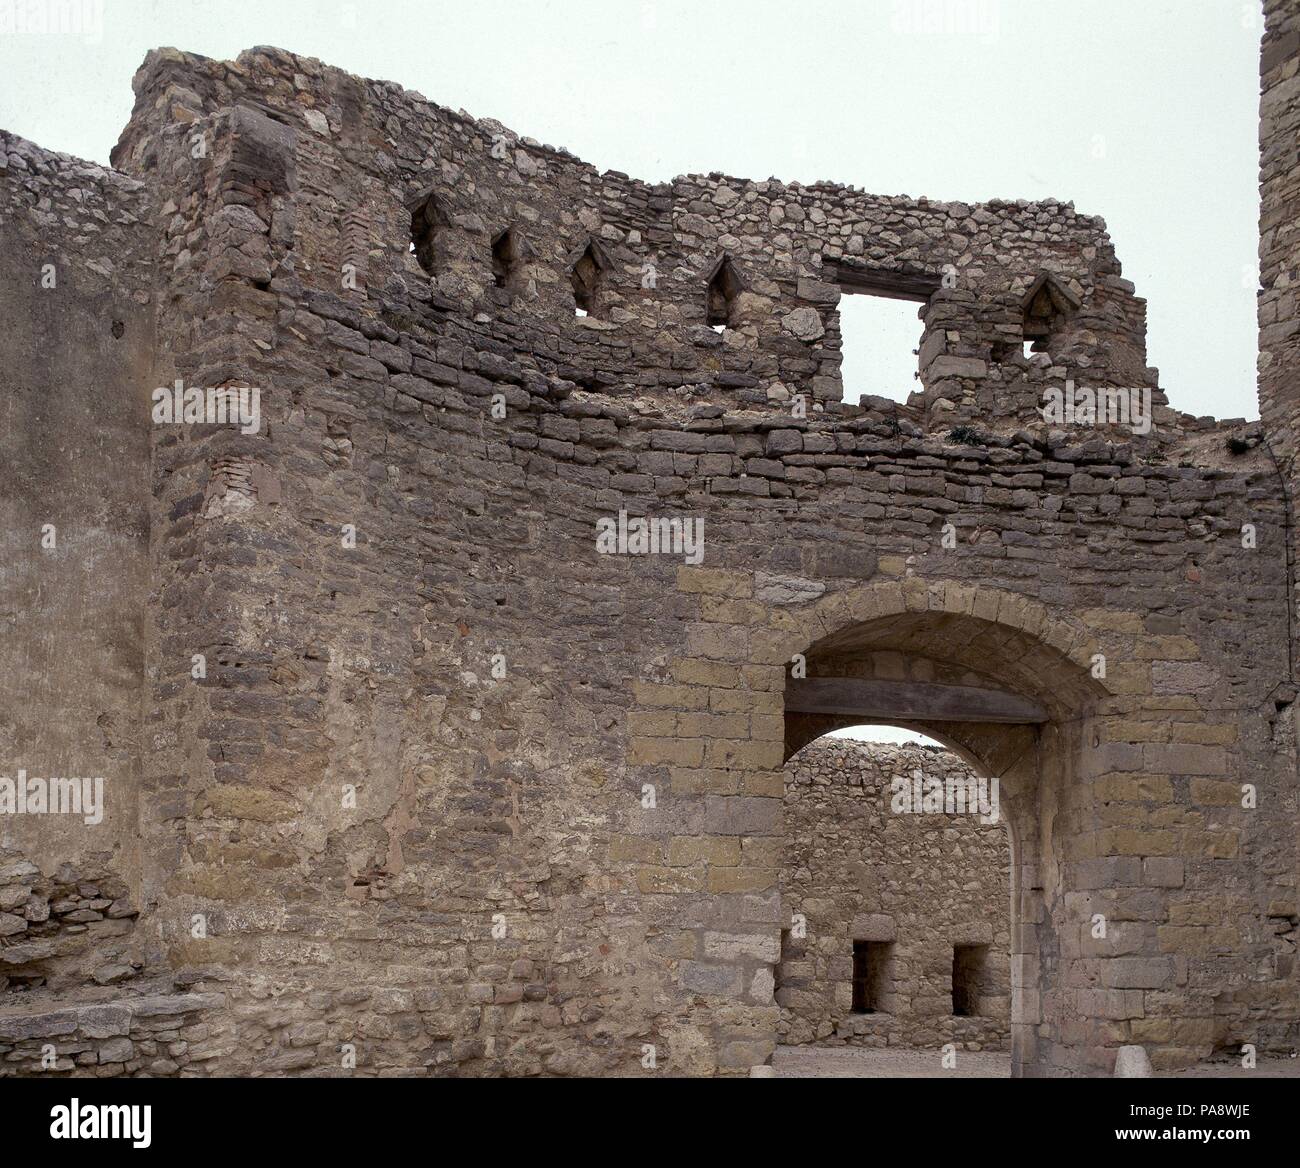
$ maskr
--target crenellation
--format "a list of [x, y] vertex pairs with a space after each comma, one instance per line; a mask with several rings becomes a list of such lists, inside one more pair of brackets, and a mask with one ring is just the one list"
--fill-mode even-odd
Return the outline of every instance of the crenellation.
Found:
[[[803, 393], [810, 409], [842, 412], [835, 305], [841, 286], [869, 289], [911, 270], [932, 290], [950, 277], [958, 291], [948, 314], [930, 320], [922, 349], [941, 341], [939, 363], [924, 362], [919, 407], [958, 423], [968, 414], [998, 419], [1010, 404], [1004, 381], [1027, 396], [1010, 414], [1031, 419], [1043, 373], [1063, 380], [1072, 366], [1099, 385], [1154, 386], [1142, 352], [1143, 313], [1131, 286], [1121, 281], [1103, 224], [1057, 202], [994, 201], [984, 206], [869, 196], [841, 186], [758, 183], [717, 175], [684, 177], [653, 187], [558, 156], [540, 159], [497, 123], [465, 121], [438, 107], [374, 86], [366, 103], [307, 132], [303, 208], [315, 225], [301, 242], [304, 278], [313, 270], [331, 282], [344, 247], [336, 231], [350, 216], [326, 177], [331, 150], [341, 150], [365, 176], [347, 192], [347, 205], [365, 204], [372, 223], [348, 225], [368, 236], [381, 263], [367, 283], [411, 282], [408, 220], [413, 209], [439, 189], [443, 219], [432, 295], [492, 302], [494, 316], [527, 310], [535, 354], [540, 324], [553, 361], [578, 371], [592, 389], [608, 390], [601, 370], [637, 368], [643, 383], [759, 408]], [[167, 51], [156, 54], [138, 77], [136, 122], [119, 144], [115, 161], [153, 154], [148, 135], [165, 99], [146, 100], [186, 68], [199, 74], [187, 89], [201, 91], [202, 116], [247, 94], [245, 71]], [[244, 56], [277, 78], [249, 102], [288, 128], [308, 113], [337, 109], [339, 93], [355, 91], [356, 79], [274, 50], [255, 50]], [[1032, 283], [1049, 273], [1058, 276], [1083, 308], [1057, 341], [1058, 363], [1037, 368], [1002, 351], [1020, 338], [1021, 300]], [[565, 270], [593, 237], [608, 251], [606, 319], [574, 318]], [[735, 319], [721, 335], [706, 333], [704, 284], [723, 261], [736, 273]], [[489, 244], [512, 226], [527, 251], [513, 288], [493, 291]], [[369, 164], [351, 143], [367, 121], [394, 149]], [[535, 198], [543, 188], [560, 195], [559, 220]], [[978, 323], [990, 297], [1006, 302], [991, 321]], [[998, 271], [986, 271], [977, 257], [997, 254]]]

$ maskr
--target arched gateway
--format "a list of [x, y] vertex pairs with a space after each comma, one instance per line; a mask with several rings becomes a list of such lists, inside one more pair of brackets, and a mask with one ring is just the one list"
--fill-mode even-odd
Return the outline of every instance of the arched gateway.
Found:
[[[791, 753], [813, 736], [860, 721], [885, 722], [920, 730], [944, 742], [969, 762], [989, 785], [967, 804], [968, 813], [1005, 817], [1012, 846], [1011, 921], [1013, 1075], [1042, 1073], [1051, 1067], [1050, 1047], [1059, 1040], [1050, 1014], [1057, 1002], [1043, 972], [1062, 970], [1060, 934], [1079, 932], [1070, 918], [1071, 868], [1068, 862], [1079, 844], [1071, 828], [1058, 829], [1054, 809], [1076, 797], [1074, 777], [1086, 771], [1090, 727], [1105, 699], [1104, 667], [1084, 631], [996, 589], [953, 589], [951, 609], [943, 586], [925, 592], [926, 609], [909, 608], [905, 590], [885, 587], [849, 594], [849, 623], [833, 629], [807, 648], [800, 678], [789, 677], [785, 693], [786, 746]], [[1098, 1042], [1084, 1057], [1093, 1066], [1105, 1059]], [[861, 619], [855, 614], [879, 607], [880, 615]], [[929, 608], [931, 595], [943, 599], [944, 608]]]
[[[911, 577], [843, 591], [810, 603], [772, 607], [749, 635], [751, 697], [771, 696], [772, 717], [753, 717], [752, 741], [706, 744], [716, 792], [704, 791], [706, 829], [720, 855], [739, 836], [738, 863], [713, 869], [709, 910], [692, 895], [687, 910], [699, 939], [679, 966], [683, 987], [710, 1010], [719, 1069], [737, 1071], [769, 1057], [776, 1042], [771, 973], [792, 906], [774, 908], [782, 839], [779, 764], [802, 745], [834, 728], [872, 720], [913, 727], [948, 743], [987, 777], [998, 779], [998, 797], [1012, 840], [1012, 973], [1013, 1075], [1107, 1074], [1132, 1020], [1187, 1015], [1175, 958], [1149, 945], [1164, 896], [1182, 882], [1182, 860], [1141, 853], [1164, 845], [1136, 824], [1148, 815], [1129, 804], [1130, 835], [1116, 835], [1114, 807], [1163, 785], [1153, 776], [1128, 773], [1141, 767], [1142, 747], [1125, 741], [1133, 700], [1112, 695], [1108, 670], [1125, 652], [1120, 641], [1004, 589]], [[747, 705], [716, 667], [709, 708]], [[674, 662], [678, 676], [708, 673], [707, 660]]]

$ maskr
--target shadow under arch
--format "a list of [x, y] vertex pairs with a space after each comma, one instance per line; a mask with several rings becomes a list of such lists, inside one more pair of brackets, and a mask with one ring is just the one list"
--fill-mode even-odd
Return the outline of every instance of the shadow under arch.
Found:
[[[971, 614], [924, 610], [897, 612], [849, 624], [814, 641], [803, 650], [802, 673], [808, 678], [846, 678], [891, 682], [973, 687], [1000, 691], [1039, 704], [1046, 713], [1045, 723], [1058, 725], [1085, 717], [1110, 694], [1105, 684], [1077, 660], [1050, 643], [1021, 628]], [[849, 714], [786, 713], [786, 758], [806, 743], [829, 732], [865, 722], [895, 725], [934, 737], [979, 766], [997, 770], [997, 745], [1007, 737], [1005, 729], [990, 733], [986, 727], [1012, 725], [931, 717], [918, 709], [917, 716], [883, 716], [867, 711]], [[787, 693], [792, 672], [787, 670]]]
[[[995, 592], [990, 615], [915, 606], [854, 620], [851, 605], [840, 622], [821, 617], [822, 634], [803, 649], [801, 669], [806, 678], [872, 682], [871, 692], [887, 695], [892, 708], [886, 716], [867, 708], [853, 713], [812, 711], [791, 700], [799, 674], [787, 668], [784, 719], [786, 760], [808, 743], [832, 731], [866, 723], [892, 725], [926, 735], [945, 745], [986, 778], [998, 778], [1001, 807], [1011, 845], [1012, 1076], [1043, 1075], [1054, 1061], [1046, 1049], [1057, 1037], [1039, 1043], [1045, 1003], [1062, 973], [1060, 930], [1065, 925], [1065, 856], [1071, 845], [1070, 794], [1094, 712], [1110, 692], [1083, 662], [1089, 660], [1087, 632], [1039, 608], [1024, 626], [998, 620], [1003, 605]], [[988, 720], [975, 708], [969, 717], [937, 717], [920, 696], [914, 716], [896, 707], [914, 695], [932, 695], [938, 687], [952, 687], [950, 692], [991, 691], [1033, 704], [1042, 714], [1031, 722]]]

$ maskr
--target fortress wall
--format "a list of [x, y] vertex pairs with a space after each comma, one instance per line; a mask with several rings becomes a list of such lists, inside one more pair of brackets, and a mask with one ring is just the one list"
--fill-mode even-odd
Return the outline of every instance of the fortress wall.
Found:
[[[142, 736], [143, 614], [148, 601], [147, 561], [149, 484], [146, 433], [153, 348], [152, 246], [146, 188], [139, 182], [0, 132], [0, 453], [5, 478], [0, 493], [0, 773], [9, 783], [0, 800], [12, 814], [0, 815], [0, 1001], [7, 990], [41, 997], [132, 979], [142, 963], [141, 939], [132, 931], [141, 893], [136, 821]], [[52, 813], [32, 786], [29, 800], [18, 806], [20, 770], [47, 791], [51, 777], [93, 780], [75, 785], [98, 805]]]
[[1296, 450], [1296, 415], [1300, 402], [1295, 386], [1296, 369], [1300, 362], [1300, 328], [1296, 312], [1296, 274], [1300, 259], [1300, 161], [1296, 148], [1297, 129], [1300, 124], [1300, 13], [1290, 0], [1265, 0], [1266, 21], [1261, 60], [1260, 143], [1261, 168], [1260, 271], [1259, 321], [1260, 331], [1259, 383], [1261, 414], [1279, 454], [1289, 466]]
[[[780, 667], [767, 642], [866, 582], [991, 584], [1081, 621], [1110, 660], [1113, 700], [1095, 742], [1125, 740], [1068, 812], [1091, 854], [1188, 857], [1146, 903], [1120, 894], [1113, 910], [1136, 916], [1120, 948], [1093, 955], [1070, 940], [1078, 981], [1060, 977], [1045, 1007], [1055, 1026], [1077, 1025], [1084, 988], [1107, 968], [1144, 984], [1093, 1025], [1102, 1044], [1144, 1034], [1191, 1059], [1244, 1026], [1285, 1035], [1272, 972], [1223, 997], [1243, 947], [1270, 971], [1279, 945], [1266, 917], [1291, 863], [1275, 819], [1204, 807], [1248, 773], [1276, 782], [1272, 692], [1286, 665], [1267, 629], [1281, 619], [1281, 514], [1269, 461], [1159, 434], [1157, 446], [1047, 430], [970, 445], [902, 434], [882, 416], [813, 419], [585, 388], [558, 361], [558, 342], [524, 286], [464, 307], [421, 274], [388, 275], [385, 263], [406, 262], [400, 238], [372, 251], [366, 282], [334, 288], [329, 235], [346, 200], [327, 191], [367, 190], [390, 152], [349, 140], [396, 100], [384, 86], [339, 123], [342, 146], [265, 102], [311, 64], [260, 55], [240, 67], [284, 78], [258, 89], [264, 111], [236, 108], [128, 131], [119, 155], [165, 178], [180, 214], [168, 226], [176, 372], [203, 385], [234, 375], [264, 388], [267, 431], [251, 438], [224, 431], [154, 449], [165, 474], [155, 507], [171, 519], [155, 571], [173, 604], [160, 611], [158, 715], [172, 746], [151, 759], [169, 806], [201, 809], [160, 826], [157, 878], [166, 893], [169, 958], [200, 986], [229, 992], [240, 1036], [227, 1065], [238, 1071], [329, 1073], [342, 1042], [356, 1040], [366, 1072], [427, 1067], [460, 1073], [635, 1072], [646, 1044], [683, 1073], [738, 1069], [759, 1061], [775, 1022], [770, 975], [783, 914], [771, 852], [779, 844]], [[705, 518], [707, 561], [597, 555], [594, 522], [619, 511]], [[221, 671], [195, 690], [185, 672], [194, 644], [226, 647]], [[240, 85], [236, 68], [186, 60], [191, 91]], [[1258, 550], [1243, 555], [1239, 530], [1258, 520]], [[211, 135], [207, 164], [192, 161], [194, 132]], [[212, 926], [201, 941], [184, 929], [196, 911]], [[1060, 901], [1058, 929], [1087, 905]], [[1159, 953], [1137, 971], [1130, 953]]]
[[[1035, 424], [1033, 377], [1012, 358], [992, 376], [993, 337], [1019, 350], [1019, 282], [1048, 267], [1080, 298], [1058, 354], [1114, 384], [1144, 375], [1140, 303], [1122, 281], [1100, 224], [1055, 205], [968, 208], [704, 178], [650, 188], [524, 143], [493, 159], [494, 127], [436, 109], [390, 83], [367, 82], [273, 49], [218, 63], [161, 49], [136, 76], [137, 108], [113, 160], [154, 193], [159, 315], [148, 383], [259, 388], [262, 426], [151, 426], [138, 433], [137, 467], [151, 466], [139, 841], [148, 960], [203, 1005], [204, 1065], [225, 1073], [645, 1074], [646, 1047], [671, 1074], [742, 1073], [769, 1056], [781, 1021], [773, 977], [791, 907], [781, 899], [782, 765], [797, 719], [783, 705], [790, 656], [861, 621], [892, 620], [896, 641], [846, 663], [867, 677], [1033, 686], [1042, 695], [1081, 693], [1074, 674], [1107, 659], [1093, 705], [1051, 728], [1078, 765], [1025, 813], [1021, 845], [1046, 858], [1040, 910], [1011, 941], [1044, 970], [1032, 990], [1038, 1074], [1106, 1073], [1115, 1045], [1138, 1040], [1175, 1066], [1244, 1040], [1272, 1050], [1295, 1042], [1295, 760], [1286, 700], [1287, 518], [1275, 468], [1249, 426], [1196, 424], [1158, 406], [1153, 436]], [[935, 278], [950, 259], [960, 279], [930, 297], [926, 400], [909, 408], [833, 409], [826, 256], [857, 258]], [[620, 513], [704, 520], [704, 558], [599, 554], [596, 524]], [[609, 298], [592, 323], [573, 316], [565, 260], [593, 232], [614, 254]], [[726, 247], [749, 282], [724, 333], [704, 327], [701, 264]], [[411, 212], [431, 191], [446, 204], [446, 269], [427, 274], [409, 250]], [[492, 284], [491, 238], [504, 223], [520, 224], [530, 249], [506, 288]], [[774, 382], [822, 397], [828, 409], [795, 418]], [[663, 284], [641, 288], [641, 246], [665, 258]], [[94, 476], [100, 494], [129, 480], [127, 460]], [[1120, 926], [1098, 945], [1084, 927], [1099, 910]], [[1240, 805], [1244, 781], [1263, 794], [1254, 810]]]
[[[1296, 291], [1300, 273], [1300, 156], [1297, 145], [1300, 122], [1300, 13], [1293, 0], [1265, 0], [1265, 30], [1261, 49], [1260, 150], [1260, 219], [1258, 319], [1259, 327], [1258, 388], [1261, 419], [1290, 500], [1296, 499], [1297, 423], [1300, 411], [1297, 377], [1300, 372], [1300, 319], [1297, 314]], [[1294, 532], [1290, 530], [1288, 540], [1293, 582], [1292, 610], [1300, 596], [1294, 591], [1296, 555]], [[1287, 626], [1294, 658], [1295, 619]]]

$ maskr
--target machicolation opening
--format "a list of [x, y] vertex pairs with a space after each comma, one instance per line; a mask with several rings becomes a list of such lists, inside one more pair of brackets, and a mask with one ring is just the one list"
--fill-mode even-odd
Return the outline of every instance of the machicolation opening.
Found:
[[513, 296], [518, 293], [526, 247], [521, 237], [513, 228], [507, 228], [494, 237], [491, 244], [492, 276], [496, 287], [505, 290]]
[[1053, 339], [1080, 305], [1079, 298], [1049, 273], [1041, 273], [1025, 295], [1023, 303], [1023, 334], [1027, 347], [1026, 354], [1050, 351]]

